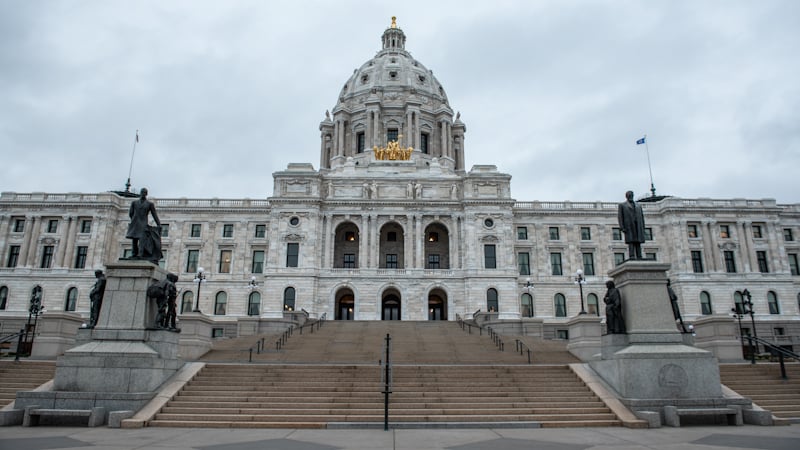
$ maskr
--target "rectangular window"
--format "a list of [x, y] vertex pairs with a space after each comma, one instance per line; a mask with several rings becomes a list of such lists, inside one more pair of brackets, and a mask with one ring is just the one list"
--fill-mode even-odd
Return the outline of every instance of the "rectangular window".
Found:
[[530, 257], [528, 252], [518, 252], [518, 257], [519, 275], [530, 275]]
[[549, 239], [552, 240], [559, 240], [559, 228], [557, 227], [549, 227]]
[[43, 251], [41, 261], [40, 268], [51, 268], [54, 252], [54, 246], [48, 246], [43, 246]]
[[230, 273], [231, 271], [232, 250], [221, 250], [220, 253], [219, 269], [219, 273]]
[[517, 239], [520, 240], [527, 240], [528, 238], [527, 227], [517, 227]]
[[365, 133], [363, 132], [358, 132], [356, 135], [356, 147], [357, 153], [363, 153], [365, 149]]
[[773, 332], [775, 336], [784, 336], [785, 334], [785, 329], [782, 327], [774, 327]]
[[355, 268], [356, 266], [356, 261], [355, 254], [344, 254], [343, 257], [343, 267], [346, 268]]
[[798, 254], [794, 253], [789, 253], [788, 256], [790, 268], [791, 275], [795, 276], [800, 275], [800, 266], [798, 265], [799, 261], [798, 258]]
[[222, 237], [225, 238], [232, 238], [233, 236], [234, 225], [232, 224], [224, 224], [223, 227]]
[[556, 330], [556, 339], [564, 340], [568, 340], [569, 338], [569, 330], [564, 329], [562, 330]]
[[132, 257], [133, 253], [132, 248], [124, 248], [122, 254], [122, 259], [129, 259]]
[[591, 276], [595, 275], [595, 271], [593, 253], [582, 253], [583, 267], [584, 275]]
[[386, 254], [386, 268], [396, 269], [398, 266], [398, 261], [397, 254]]
[[197, 272], [200, 252], [200, 250], [195, 249], [187, 251], [187, 257], [186, 272], [191, 273]]
[[298, 267], [299, 247], [299, 243], [287, 243], [287, 252], [286, 267]]
[[759, 239], [763, 238], [762, 230], [762, 226], [760, 225], [752, 225], [752, 231], [754, 239]]
[[166, 269], [166, 262], [168, 258], [168, 251], [166, 250], [162, 250], [162, 257], [158, 262], [158, 266], [163, 269]]
[[88, 254], [88, 246], [78, 246], [77, 248], [75, 261], [74, 268], [79, 269], [84, 269], [85, 267]]
[[617, 266], [621, 264], [625, 261], [625, 253], [615, 252], [614, 255], [614, 265]]
[[760, 272], [763, 273], [767, 273], [769, 272], [767, 259], [767, 252], [765, 251], [758, 251], [756, 252], [758, 267]]
[[19, 258], [21, 246], [17, 245], [11, 245], [9, 248], [9, 253], [6, 267], [13, 268], [17, 266]]
[[428, 256], [427, 267], [429, 269], [439, 269], [440, 267], [440, 255], [438, 254], [429, 254]]
[[698, 236], [698, 228], [696, 224], [691, 224], [687, 225], [687, 234], [689, 238], [697, 238]]
[[550, 259], [551, 265], [552, 275], [561, 275], [563, 274], [561, 258], [561, 253], [555, 252], [550, 254]]
[[59, 221], [56, 219], [52, 219], [48, 221], [47, 229], [46, 233], [56, 233], [58, 229], [58, 227]]
[[724, 251], [724, 260], [727, 273], [736, 273], [736, 267], [734, 257], [734, 251]]
[[590, 227], [582, 227], [580, 228], [581, 240], [591, 240], [591, 231]]
[[397, 141], [398, 139], [398, 129], [391, 128], [393, 129], [387, 129], [387, 138], [388, 142]]
[[161, 237], [164, 238], [168, 238], [169, 236], [169, 224], [162, 223], [161, 226]]
[[13, 232], [20, 233], [24, 231], [25, 223], [25, 219], [19, 218], [14, 220], [14, 223]]
[[253, 251], [253, 258], [251, 272], [254, 273], [263, 273], [264, 265], [265, 251]]
[[613, 227], [612, 230], [612, 240], [617, 241], [621, 241], [622, 239], [622, 233], [620, 228], [618, 227]]
[[494, 244], [484, 244], [484, 249], [485, 269], [496, 269], [496, 248]]
[[420, 136], [420, 151], [424, 154], [428, 154], [429, 152], [429, 135], [426, 133], [421, 133]]
[[653, 239], [653, 229], [650, 227], [646, 227], [644, 230], [644, 235], [645, 241], [652, 241]]
[[657, 254], [653, 252], [645, 252], [644, 255], [644, 259], [647, 260], [653, 260], [653, 261], [657, 260]]
[[720, 231], [720, 238], [726, 239], [730, 238], [730, 229], [728, 225], [720, 225], [719, 229]]
[[396, 242], [397, 240], [397, 234], [395, 231], [391, 231], [387, 233], [387, 242]]
[[793, 233], [791, 228], [784, 228], [783, 230], [784, 240], [787, 241], [793, 241]]
[[704, 271], [702, 256], [702, 251], [691, 251], [692, 268], [694, 273], [703, 273]]
[[81, 221], [80, 229], [80, 233], [85, 234], [89, 233], [91, 232], [92, 224], [92, 220], [88, 219], [85, 219]]
[[255, 238], [264, 238], [266, 233], [266, 225], [264, 224], [257, 224], [255, 227]]
[[201, 224], [191, 224], [190, 235], [190, 237], [197, 238], [201, 237]]

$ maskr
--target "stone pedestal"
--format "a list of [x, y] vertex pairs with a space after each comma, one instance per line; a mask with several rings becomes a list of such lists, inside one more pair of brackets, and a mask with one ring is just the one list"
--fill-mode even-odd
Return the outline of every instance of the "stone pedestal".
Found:
[[601, 318], [593, 314], [581, 314], [571, 319], [567, 324], [569, 332], [569, 341], [567, 345], [567, 350], [582, 361], [588, 361], [597, 359], [601, 349], [600, 345], [601, 331]]

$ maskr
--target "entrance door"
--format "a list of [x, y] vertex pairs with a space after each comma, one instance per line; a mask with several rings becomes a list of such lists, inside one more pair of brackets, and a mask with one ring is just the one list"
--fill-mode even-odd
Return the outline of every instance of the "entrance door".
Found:
[[346, 295], [337, 302], [338, 306], [336, 312], [336, 320], [354, 320], [354, 298], [350, 295]]
[[428, 308], [429, 316], [428, 320], [447, 320], [447, 316], [445, 295], [442, 291], [437, 289], [429, 295], [428, 302]]
[[400, 299], [394, 295], [389, 295], [383, 299], [382, 312], [382, 320], [400, 320], [401, 314], [401, 308]]

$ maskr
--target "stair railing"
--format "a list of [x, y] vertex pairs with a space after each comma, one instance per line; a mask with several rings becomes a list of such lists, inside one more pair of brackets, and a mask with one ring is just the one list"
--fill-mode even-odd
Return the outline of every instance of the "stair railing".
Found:
[[381, 379], [385, 389], [381, 392], [384, 394], [384, 431], [388, 431], [389, 427], [388, 425], [389, 403], [389, 394], [391, 394], [392, 376], [392, 368], [390, 356], [391, 340], [390, 334], [387, 333], [385, 340], [386, 341], [385, 348], [385, 360], [382, 362]]
[[779, 359], [782, 380], [788, 379], [786, 372], [785, 363], [784, 359], [787, 357], [800, 361], [800, 354], [795, 353], [766, 340], [751, 336], [744, 336], [748, 339], [751, 350], [751, 364], [756, 364], [754, 347], [755, 347], [754, 343], [762, 344], [772, 355], [777, 355]]
[[493, 342], [498, 348], [500, 351], [504, 351], [504, 343], [502, 339], [499, 334], [494, 331], [491, 327], [487, 327], [487, 332], [488, 330], [489, 335]]
[[531, 358], [532, 352], [530, 348], [523, 342], [519, 339], [515, 339], [516, 345], [516, 351], [519, 352], [522, 356], [526, 351], [527, 353], [528, 364], [531, 364]]
[[479, 334], [482, 335], [482, 330], [484, 329], [478, 325], [469, 323], [465, 321], [458, 315], [456, 315], [457, 323], [461, 328], [461, 329], [466, 331], [469, 333], [467, 334], [472, 334], [472, 328], [474, 327], [478, 329], [479, 330]]

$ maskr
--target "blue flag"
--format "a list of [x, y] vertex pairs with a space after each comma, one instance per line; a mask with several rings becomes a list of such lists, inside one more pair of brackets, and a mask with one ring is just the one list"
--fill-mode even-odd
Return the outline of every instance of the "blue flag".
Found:
[[644, 137], [636, 141], [636, 145], [638, 145], [645, 144], [645, 140], [646, 138]]

